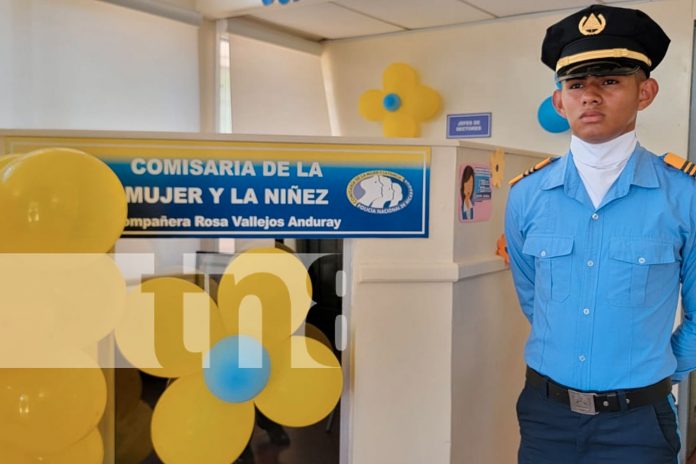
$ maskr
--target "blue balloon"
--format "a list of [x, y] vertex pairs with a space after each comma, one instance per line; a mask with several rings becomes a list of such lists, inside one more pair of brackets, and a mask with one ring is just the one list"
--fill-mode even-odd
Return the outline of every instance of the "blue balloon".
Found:
[[210, 366], [204, 369], [204, 378], [209, 390], [222, 401], [239, 403], [251, 400], [261, 392], [267, 384], [270, 374], [270, 358], [267, 352], [257, 340], [248, 336], [232, 336], [220, 340], [206, 355], [206, 365]]
[[268, 6], [272, 4], [273, 4], [274, 0], [262, 0], [262, 2], [264, 6]]
[[537, 117], [540, 124], [546, 131], [553, 133], [561, 133], [567, 131], [570, 127], [566, 118], [557, 113], [552, 103], [552, 97], [547, 97], [541, 104], [538, 109]]
[[397, 111], [401, 106], [401, 100], [398, 95], [394, 93], [390, 93], [385, 96], [383, 100], [383, 105], [386, 110], [392, 112]]

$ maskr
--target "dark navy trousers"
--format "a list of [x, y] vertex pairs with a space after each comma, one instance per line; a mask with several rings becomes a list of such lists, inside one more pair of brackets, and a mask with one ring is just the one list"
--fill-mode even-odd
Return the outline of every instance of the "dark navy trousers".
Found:
[[680, 441], [674, 399], [671, 394], [651, 405], [614, 412], [602, 412], [596, 415], [585, 415], [571, 411], [568, 406], [545, 397], [541, 391], [526, 385], [517, 402], [517, 413], [520, 427], [521, 441], [518, 456], [518, 464], [677, 464]]

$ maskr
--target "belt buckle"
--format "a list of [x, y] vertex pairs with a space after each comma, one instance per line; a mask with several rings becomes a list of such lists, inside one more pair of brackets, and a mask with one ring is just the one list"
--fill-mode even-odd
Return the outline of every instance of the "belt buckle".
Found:
[[595, 408], [594, 398], [597, 394], [591, 393], [580, 392], [569, 389], [568, 390], [571, 411], [582, 414], [589, 415], [594, 415], [598, 414]]

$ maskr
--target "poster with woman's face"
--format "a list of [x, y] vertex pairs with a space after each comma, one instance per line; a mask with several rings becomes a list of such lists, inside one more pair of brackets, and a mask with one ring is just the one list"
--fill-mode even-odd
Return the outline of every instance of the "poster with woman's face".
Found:
[[490, 219], [492, 207], [491, 202], [492, 195], [491, 184], [491, 173], [489, 164], [462, 164], [458, 170], [459, 178], [458, 201], [459, 221], [463, 223], [487, 221]]

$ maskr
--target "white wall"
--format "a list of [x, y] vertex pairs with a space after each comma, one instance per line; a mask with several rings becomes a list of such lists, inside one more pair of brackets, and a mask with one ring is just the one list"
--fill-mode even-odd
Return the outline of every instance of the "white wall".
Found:
[[[0, 128], [133, 130], [138, 131], [198, 131], [200, 118], [199, 95], [198, 27], [94, 0], [0, 0]], [[200, 249], [200, 240], [120, 240], [117, 246], [118, 252], [153, 252], [156, 256], [156, 271], [160, 273], [181, 273], [182, 254]]]
[[[405, 62], [417, 69], [423, 82], [439, 91], [444, 100], [444, 109], [438, 118], [421, 126], [422, 137], [436, 140], [445, 138], [446, 115], [456, 113], [493, 112], [493, 136], [480, 142], [553, 153], [567, 151], [569, 134], [549, 134], [538, 125], [536, 114], [538, 106], [554, 89], [553, 72], [539, 61], [542, 38], [548, 26], [567, 15], [566, 11], [540, 15], [533, 15], [476, 24], [435, 29], [429, 31], [401, 33], [371, 38], [340, 40], [327, 43], [326, 52], [333, 86], [337, 117], [336, 135], [359, 136], [381, 136], [381, 125], [361, 118], [357, 109], [359, 96], [366, 90], [381, 87], [383, 70], [392, 62]], [[638, 133], [642, 144], [656, 152], [673, 151], [686, 155], [688, 127], [693, 19], [691, 0], [667, 0], [659, 2], [624, 4], [642, 9], [662, 25], [672, 40], [667, 56], [654, 74], [661, 85], [661, 92], [654, 104], [639, 116]]]
[[0, 0], [0, 127], [15, 128], [99, 129], [157, 131], [198, 131], [199, 125], [197, 27], [93, 0]]
[[315, 55], [294, 50], [235, 35], [230, 35], [232, 126], [233, 133], [250, 134], [331, 135], [320, 57]]

